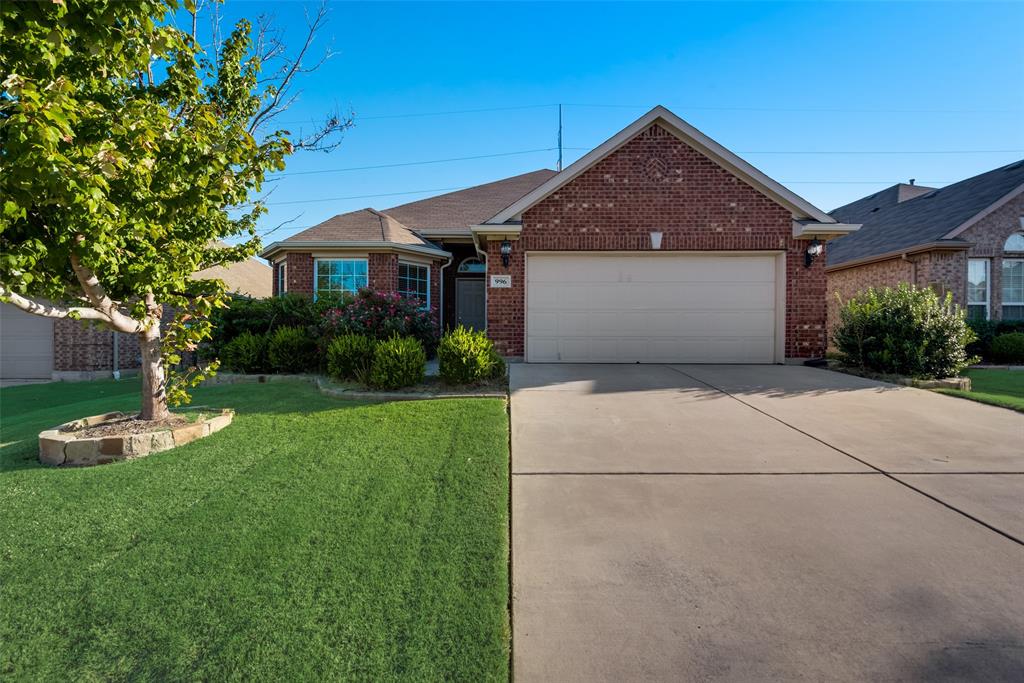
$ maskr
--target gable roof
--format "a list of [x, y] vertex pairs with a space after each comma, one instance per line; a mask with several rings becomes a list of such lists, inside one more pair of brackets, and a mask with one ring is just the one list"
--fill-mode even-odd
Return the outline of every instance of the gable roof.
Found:
[[427, 231], [431, 233], [457, 232], [468, 233], [470, 226], [481, 223], [557, 174], [551, 169], [541, 169], [535, 171], [416, 201], [385, 209], [385, 213], [395, 218], [410, 229]]
[[901, 186], [895, 185], [834, 210], [831, 215], [839, 221], [862, 223], [861, 230], [830, 243], [827, 264], [833, 266], [948, 239], [950, 246], [968, 244], [954, 239], [964, 229], [1010, 195], [1024, 190], [1024, 159], [939, 189], [935, 189], [899, 203], [897, 199]]
[[809, 219], [830, 224], [838, 222], [833, 218], [769, 177], [692, 126], [661, 105], [655, 107], [622, 130], [535, 189], [491, 217], [485, 224], [499, 224], [519, 220], [522, 213], [552, 194], [653, 124], [657, 123], [730, 172], [782, 205], [791, 209], [796, 219]]
[[391, 216], [370, 208], [337, 215], [319, 224], [287, 238], [284, 242], [335, 242], [348, 241], [366, 243], [417, 244], [422, 245], [429, 244]]

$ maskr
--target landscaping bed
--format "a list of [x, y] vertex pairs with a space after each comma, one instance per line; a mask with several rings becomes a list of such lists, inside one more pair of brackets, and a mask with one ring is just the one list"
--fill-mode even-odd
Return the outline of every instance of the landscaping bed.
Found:
[[0, 451], [0, 643], [0, 678], [7, 680], [508, 680], [508, 428], [505, 401], [481, 399], [376, 403], [341, 401], [320, 394], [312, 384], [295, 382], [201, 386], [195, 392], [195, 404], [236, 407], [233, 427], [175, 450], [98, 468], [51, 469], [38, 464], [36, 437], [41, 430], [80, 416], [138, 409], [138, 380], [10, 387], [0, 390], [5, 433]]
[[971, 377], [962, 376], [934, 379], [924, 379], [869, 371], [864, 369], [847, 366], [836, 360], [829, 360], [827, 366], [831, 370], [875, 380], [899, 385], [925, 389], [944, 389], [964, 391], [971, 391]]

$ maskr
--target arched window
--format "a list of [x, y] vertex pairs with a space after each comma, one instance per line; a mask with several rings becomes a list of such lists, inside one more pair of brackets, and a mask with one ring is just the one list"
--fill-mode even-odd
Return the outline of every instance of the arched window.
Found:
[[1006, 241], [1003, 248], [1007, 252], [1024, 252], [1024, 232], [1017, 232], [1010, 235]]
[[469, 257], [462, 261], [457, 268], [457, 273], [463, 274], [484, 273], [486, 269], [485, 265], [479, 258], [473, 257]]

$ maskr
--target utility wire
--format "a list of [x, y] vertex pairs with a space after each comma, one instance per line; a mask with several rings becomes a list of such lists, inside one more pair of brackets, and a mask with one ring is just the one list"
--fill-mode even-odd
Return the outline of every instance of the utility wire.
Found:
[[[298, 200], [264, 203], [265, 206], [275, 206], [301, 204], [369, 198], [393, 196], [438, 192], [446, 192], [467, 189], [467, 186], [438, 188], [395, 192], [338, 197], [322, 198], [306, 200]], [[252, 206], [253, 203], [240, 205], [242, 207]]]
[[544, 148], [460, 157], [406, 162], [398, 162], [385, 164], [354, 167], [349, 167], [278, 173], [272, 177], [277, 178], [288, 176], [343, 172], [401, 167], [434, 164], [470, 160], [513, 156], [554, 151], [555, 147]]
[[[952, 114], [969, 113], [1024, 113], [1022, 109], [937, 109], [881, 108], [773, 107], [715, 106], [702, 106], [683, 104], [667, 105], [681, 111], [724, 111], [802, 113], [856, 113], [860, 114], [881, 113], [948, 113]], [[480, 108], [425, 112], [410, 112], [394, 114], [355, 117], [357, 121], [363, 121], [429, 117], [536, 109], [557, 108], [559, 103]], [[560, 103], [564, 107], [628, 109], [651, 109], [653, 105], [645, 104], [591, 103]], [[277, 122], [284, 125], [316, 124], [317, 120], [312, 117], [304, 121], [295, 120]]]

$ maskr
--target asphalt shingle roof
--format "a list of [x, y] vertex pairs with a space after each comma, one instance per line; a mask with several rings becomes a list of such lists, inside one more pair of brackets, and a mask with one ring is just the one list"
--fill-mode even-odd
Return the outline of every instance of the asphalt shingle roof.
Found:
[[482, 223], [536, 188], [557, 173], [553, 170], [543, 169], [493, 182], [385, 209], [384, 212], [414, 230], [465, 232], [470, 226]]
[[308, 242], [313, 241], [336, 242], [373, 242], [430, 246], [435, 246], [421, 238], [391, 216], [370, 208], [359, 210], [334, 216], [326, 221], [290, 237], [286, 241]]
[[830, 214], [840, 222], [863, 224], [858, 231], [829, 243], [827, 262], [830, 266], [942, 240], [944, 236], [1016, 188], [1024, 183], [1024, 159], [1005, 166], [901, 202], [897, 201], [902, 188], [905, 193], [908, 186], [896, 185], [834, 210]]

